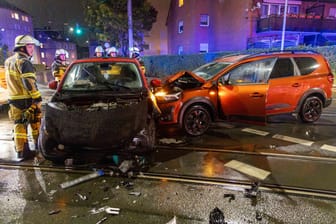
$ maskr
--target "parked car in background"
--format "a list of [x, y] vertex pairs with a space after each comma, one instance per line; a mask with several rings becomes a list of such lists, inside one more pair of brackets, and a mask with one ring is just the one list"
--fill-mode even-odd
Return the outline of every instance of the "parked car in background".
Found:
[[310, 123], [316, 121], [320, 118], [323, 108], [331, 105], [332, 95], [333, 75], [327, 60], [320, 54], [310, 51], [286, 51], [282, 52], [272, 52], [249, 55], [239, 55], [223, 57], [200, 67], [192, 71], [182, 71], [167, 77], [160, 81], [155, 79], [151, 81], [159, 107], [162, 113], [159, 120], [161, 125], [179, 125], [188, 135], [195, 136], [205, 134], [211, 122], [220, 119], [264, 123], [281, 119], [285, 115], [292, 116], [304, 122]]
[[68, 158], [79, 158], [89, 152], [103, 157], [123, 153], [135, 154], [147, 152], [153, 149], [155, 141], [155, 127], [154, 116], [156, 112], [151, 96], [145, 77], [141, 72], [139, 62], [134, 58], [93, 58], [77, 60], [70, 65], [60, 83], [53, 81], [49, 83], [50, 88], [57, 89], [45, 106], [42, 121], [38, 147], [46, 159], [56, 162], [62, 162]]

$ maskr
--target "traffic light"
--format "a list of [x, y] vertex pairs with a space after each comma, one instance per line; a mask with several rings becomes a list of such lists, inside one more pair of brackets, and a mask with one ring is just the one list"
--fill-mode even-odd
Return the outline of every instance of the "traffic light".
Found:
[[81, 27], [77, 24], [76, 23], [75, 34], [77, 35], [81, 35], [83, 32]]

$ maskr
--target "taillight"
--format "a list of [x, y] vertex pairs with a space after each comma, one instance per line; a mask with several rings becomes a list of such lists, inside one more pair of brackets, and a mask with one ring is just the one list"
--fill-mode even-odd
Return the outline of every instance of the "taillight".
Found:
[[330, 74], [328, 74], [327, 78], [330, 83], [333, 83], [334, 81], [334, 76], [331, 72]]

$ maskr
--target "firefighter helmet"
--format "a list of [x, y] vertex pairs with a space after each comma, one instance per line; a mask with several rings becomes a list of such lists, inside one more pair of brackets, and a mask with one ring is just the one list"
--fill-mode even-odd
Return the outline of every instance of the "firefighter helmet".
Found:
[[67, 53], [69, 52], [64, 49], [57, 49], [55, 53], [55, 56], [56, 58], [60, 56], [61, 55], [65, 55], [65, 58], [68, 58], [69, 54]]
[[95, 53], [104, 53], [104, 50], [102, 46], [97, 46], [95, 49]]
[[37, 46], [41, 45], [40, 44], [38, 40], [33, 37], [29, 35], [20, 35], [15, 38], [15, 48], [26, 46], [28, 44], [33, 44]]
[[140, 52], [139, 48], [135, 47], [131, 47], [133, 48], [130, 48], [132, 58], [134, 58], [138, 59], [140, 56]]
[[[108, 56], [116, 57], [118, 52], [117, 48], [113, 47], [111, 47], [106, 50]], [[112, 54], [114, 55], [111, 55]]]

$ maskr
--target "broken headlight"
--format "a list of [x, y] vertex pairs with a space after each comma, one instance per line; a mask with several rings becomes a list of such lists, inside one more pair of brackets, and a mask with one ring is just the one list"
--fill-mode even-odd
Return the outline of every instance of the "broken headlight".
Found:
[[170, 102], [179, 100], [181, 97], [182, 92], [170, 93], [168, 93], [164, 91], [159, 91], [155, 93], [155, 96], [158, 102]]

